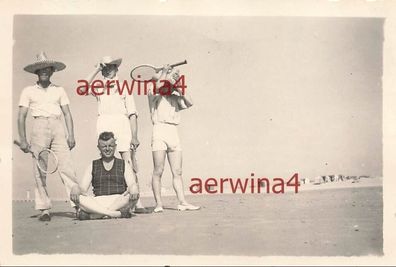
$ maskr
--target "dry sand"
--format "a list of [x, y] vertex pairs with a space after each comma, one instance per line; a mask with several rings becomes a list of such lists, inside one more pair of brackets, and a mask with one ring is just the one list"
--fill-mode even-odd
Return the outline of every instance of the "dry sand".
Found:
[[[303, 187], [299, 194], [289, 193], [280, 195], [268, 194], [250, 194], [240, 195], [227, 194], [187, 196], [191, 202], [203, 206], [200, 211], [180, 212], [174, 209], [176, 205], [175, 197], [164, 197], [166, 209], [163, 214], [152, 214], [138, 215], [130, 219], [120, 219], [81, 221], [75, 220], [68, 202], [54, 202], [52, 222], [40, 222], [34, 217], [37, 213], [33, 208], [33, 202], [13, 202], [13, 248], [15, 254], [25, 254], [29, 253], [52, 254], [57, 253], [110, 254], [207, 255], [263, 256], [271, 255], [294, 256], [338, 256], [383, 255], [383, 243], [382, 228], [383, 222], [382, 179], [363, 179], [357, 184], [345, 183]], [[143, 202], [149, 206], [154, 206], [153, 198], [143, 198]]]

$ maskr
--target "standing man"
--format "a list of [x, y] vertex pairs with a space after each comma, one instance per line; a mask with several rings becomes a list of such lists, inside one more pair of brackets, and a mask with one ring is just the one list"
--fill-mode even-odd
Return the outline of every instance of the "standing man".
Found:
[[[156, 206], [154, 212], [163, 212], [163, 204], [161, 196], [161, 178], [164, 170], [165, 160], [167, 156], [173, 177], [173, 187], [176, 193], [179, 202], [177, 206], [177, 210], [197, 210], [201, 208], [188, 203], [185, 198], [183, 186], [182, 173], [182, 151], [177, 129], [177, 126], [180, 122], [180, 111], [191, 107], [193, 104], [191, 96], [186, 92], [184, 92], [174, 85], [180, 78], [178, 70], [173, 70], [168, 64], [154, 77], [155, 85], [149, 83], [150, 88], [148, 94], [150, 112], [153, 125], [152, 140], [152, 152], [154, 167], [152, 179], [152, 186], [154, 195], [156, 202]], [[168, 87], [164, 81], [168, 81]]]
[[[62, 181], [65, 185], [67, 194], [72, 201], [72, 206], [75, 207], [74, 201], [78, 201], [78, 197], [80, 192], [72, 162], [70, 150], [74, 148], [75, 144], [72, 116], [69, 107], [69, 100], [63, 87], [58, 86], [51, 83], [50, 78], [54, 72], [63, 70], [66, 66], [63, 63], [48, 59], [45, 53], [42, 52], [37, 55], [37, 61], [25, 67], [24, 70], [38, 76], [38, 81], [34, 85], [24, 88], [20, 97], [19, 105], [18, 124], [18, 129], [20, 141], [20, 149], [26, 153], [31, 152], [37, 155], [42, 150], [48, 148], [52, 150], [58, 158], [58, 168]], [[36, 164], [34, 164], [35, 186], [35, 209], [41, 211], [39, 218], [40, 221], [50, 221], [51, 217], [49, 211], [51, 207], [51, 201], [48, 194], [46, 184], [46, 175], [37, 168]], [[30, 145], [26, 137], [26, 119], [29, 109], [33, 118], [33, 123], [30, 135]], [[64, 127], [61, 119], [62, 113], [65, 120], [67, 132], [67, 138], [64, 131]]]
[[[117, 83], [118, 79], [117, 73], [122, 60], [121, 58], [114, 59], [109, 56], [104, 56], [97, 65], [95, 69], [86, 79], [89, 85], [94, 82], [96, 76], [100, 71], [103, 77], [103, 82], [105, 86], [109, 85], [109, 90], [103, 88], [102, 94], [92, 94], [96, 97], [98, 104], [98, 110], [97, 131], [98, 137], [101, 132], [113, 132], [117, 141], [117, 148], [122, 158], [133, 171], [138, 186], [138, 181], [137, 177], [138, 167], [135, 158], [136, 151], [140, 143], [137, 136], [138, 132], [137, 118], [138, 114], [136, 108], [133, 95], [129, 94], [127, 90], [123, 91], [119, 90]], [[139, 198], [133, 213], [150, 213], [144, 207]]]
[[[82, 194], [79, 198], [79, 205], [80, 209], [78, 213], [78, 219], [83, 220], [107, 217], [114, 218], [131, 218], [130, 209], [133, 209], [139, 197], [139, 193], [134, 175], [132, 170], [125, 161], [114, 156], [117, 147], [116, 140], [112, 132], [104, 132], [99, 135], [97, 146], [101, 154], [101, 158], [93, 161], [87, 169], [84, 176], [81, 181], [80, 186]], [[94, 196], [88, 196], [88, 190], [92, 184]]]

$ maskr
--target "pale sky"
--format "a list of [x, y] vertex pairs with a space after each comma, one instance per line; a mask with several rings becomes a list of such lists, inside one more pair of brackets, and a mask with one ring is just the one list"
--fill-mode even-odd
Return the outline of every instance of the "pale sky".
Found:
[[[297, 171], [301, 178], [312, 178], [317, 175], [336, 174], [382, 176], [382, 67], [383, 19], [367, 18], [237, 17], [142, 16], [15, 16], [14, 30], [13, 75], [14, 139], [18, 139], [16, 119], [18, 101], [22, 88], [37, 81], [35, 76], [23, 71], [23, 67], [33, 62], [37, 53], [43, 49], [50, 58], [64, 62], [67, 66], [65, 70], [54, 74], [51, 81], [64, 87], [70, 99], [75, 126], [76, 147], [72, 153], [79, 178], [91, 160], [97, 159], [96, 134], [97, 104], [95, 98], [78, 96], [75, 92], [77, 80], [85, 78], [99, 59], [105, 55], [123, 58], [119, 74], [120, 79], [130, 79], [129, 72], [134, 66], [144, 63], [159, 65], [187, 60], [188, 64], [179, 68], [186, 78], [187, 89], [195, 102], [192, 108], [182, 112], [182, 122], [179, 127], [184, 156], [183, 165], [185, 186], [189, 186], [191, 178], [249, 177], [252, 172], [258, 177], [289, 177]], [[141, 144], [138, 154], [140, 166], [139, 179], [143, 190], [149, 190], [152, 170], [151, 147], [151, 124], [146, 96], [134, 95], [139, 113], [139, 137]], [[27, 189], [32, 191], [34, 182], [30, 157], [14, 147], [13, 186], [14, 199], [25, 198]], [[59, 179], [49, 179], [49, 193], [54, 198], [65, 198], [65, 192]], [[163, 178], [164, 186], [171, 187], [171, 176], [167, 165]]]

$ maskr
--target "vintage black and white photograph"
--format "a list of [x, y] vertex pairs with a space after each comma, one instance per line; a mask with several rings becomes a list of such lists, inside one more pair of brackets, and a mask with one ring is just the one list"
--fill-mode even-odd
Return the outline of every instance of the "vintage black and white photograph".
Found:
[[128, 255], [246, 257], [384, 257], [384, 168], [383, 123], [385, 17], [281, 16], [206, 16], [182, 15], [44, 14], [14, 14], [12, 21], [12, 78], [11, 120], [12, 150], [11, 249], [14, 256]]

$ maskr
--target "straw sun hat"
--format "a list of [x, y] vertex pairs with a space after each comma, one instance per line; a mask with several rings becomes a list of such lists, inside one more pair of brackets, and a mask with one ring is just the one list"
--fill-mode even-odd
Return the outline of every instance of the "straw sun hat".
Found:
[[37, 71], [41, 69], [49, 67], [53, 67], [55, 72], [56, 71], [60, 71], [66, 68], [66, 66], [64, 63], [56, 61], [49, 59], [45, 53], [46, 52], [40, 52], [36, 57], [36, 62], [33, 63], [28, 65], [24, 68], [24, 70], [30, 73], [36, 74]]

